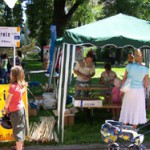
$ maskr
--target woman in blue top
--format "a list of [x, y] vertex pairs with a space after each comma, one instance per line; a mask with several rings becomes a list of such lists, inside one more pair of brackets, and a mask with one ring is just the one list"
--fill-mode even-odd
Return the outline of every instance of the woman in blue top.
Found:
[[[128, 78], [132, 79], [131, 80], [130, 90], [125, 93], [123, 99], [122, 106], [121, 110], [120, 117], [119, 121], [125, 124], [129, 124], [133, 125], [133, 128], [136, 129], [138, 124], [142, 124], [146, 123], [147, 119], [146, 118], [145, 99], [145, 88], [149, 87], [148, 86], [148, 76], [149, 72], [148, 68], [143, 65], [142, 64], [142, 54], [140, 50], [138, 48], [136, 51], [135, 49], [134, 55], [135, 63], [128, 64], [126, 67], [126, 70], [123, 79], [122, 84], [122, 86], [127, 78]], [[123, 94], [121, 91], [121, 95]]]

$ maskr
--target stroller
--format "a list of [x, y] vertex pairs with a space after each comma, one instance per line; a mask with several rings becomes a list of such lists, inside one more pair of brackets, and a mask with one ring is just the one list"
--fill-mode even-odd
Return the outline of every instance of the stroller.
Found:
[[[106, 123], [101, 126], [101, 130], [102, 140], [106, 143], [108, 143], [108, 150], [118, 150], [122, 147], [126, 147], [129, 150], [146, 150], [145, 146], [142, 144], [144, 140], [144, 134], [138, 134], [137, 131], [142, 128], [146, 126], [147, 124], [140, 128], [136, 130], [134, 130], [132, 126], [124, 125], [120, 122], [111, 120], [107, 120], [104, 122]], [[149, 132], [150, 131], [146, 132], [149, 133]], [[118, 144], [119, 142], [120, 144], [120, 145]]]

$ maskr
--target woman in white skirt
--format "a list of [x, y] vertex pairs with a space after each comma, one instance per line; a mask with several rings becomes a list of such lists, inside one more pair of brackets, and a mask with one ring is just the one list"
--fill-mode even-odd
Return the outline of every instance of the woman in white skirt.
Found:
[[[145, 97], [145, 88], [149, 87], [148, 86], [148, 76], [149, 72], [148, 68], [143, 65], [142, 64], [142, 54], [140, 50], [138, 48], [136, 51], [135, 49], [134, 55], [135, 63], [128, 64], [126, 67], [126, 70], [122, 81], [122, 85], [124, 84], [127, 78], [129, 78], [131, 79], [130, 90], [129, 90], [126, 92], [124, 94], [121, 111], [119, 121], [125, 124], [129, 124], [133, 125], [133, 128], [136, 129], [138, 125], [138, 124], [142, 124], [146, 123], [147, 119], [146, 120], [146, 116]], [[123, 95], [123, 92], [121, 92], [121, 95]]]

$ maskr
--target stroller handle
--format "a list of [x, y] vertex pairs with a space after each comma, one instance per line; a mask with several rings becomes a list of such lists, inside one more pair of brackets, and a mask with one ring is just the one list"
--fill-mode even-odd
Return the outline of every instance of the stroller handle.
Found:
[[[121, 124], [121, 123], [116, 121], [110, 120], [106, 120], [105, 123], [109, 126], [114, 128], [117, 129], [118, 132], [122, 131], [121, 130], [121, 128], [117, 127], [122, 125]], [[118, 125], [118, 126], [114, 126], [117, 125]]]
[[111, 120], [106, 120], [105, 123], [107, 124], [111, 124], [113, 126], [117, 126], [115, 125], [119, 126], [122, 126], [122, 123], [117, 121]]

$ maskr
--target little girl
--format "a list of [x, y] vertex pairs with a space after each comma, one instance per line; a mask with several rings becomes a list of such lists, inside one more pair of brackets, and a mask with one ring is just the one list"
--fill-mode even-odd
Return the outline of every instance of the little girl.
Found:
[[24, 105], [22, 99], [22, 97], [25, 91], [25, 88], [26, 84], [24, 78], [24, 72], [21, 66], [15, 66], [11, 68], [10, 76], [11, 82], [9, 89], [7, 98], [6, 100], [4, 109], [6, 113], [10, 112], [10, 118], [12, 126], [13, 132], [14, 137], [16, 141], [16, 150], [22, 150], [26, 134], [26, 123], [25, 110]]
[[[114, 86], [111, 93], [112, 101], [113, 104], [121, 104], [120, 90], [121, 84], [121, 80], [119, 78], [115, 78], [114, 81]], [[120, 110], [119, 108], [113, 108], [112, 110], [113, 118], [111, 119], [115, 120], [118, 120], [119, 116]]]

